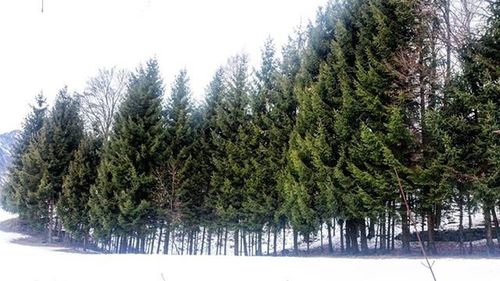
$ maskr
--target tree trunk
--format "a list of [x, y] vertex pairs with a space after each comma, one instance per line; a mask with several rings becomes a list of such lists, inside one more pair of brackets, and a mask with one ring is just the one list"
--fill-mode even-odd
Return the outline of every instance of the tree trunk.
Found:
[[228, 234], [228, 230], [226, 226], [225, 230], [224, 239], [224, 256], [228, 255], [227, 254], [227, 248]]
[[[277, 244], [278, 232], [278, 228], [279, 227], [275, 226], [273, 228], [273, 256], [276, 256], [277, 254]], [[268, 254], [269, 256], [269, 251]]]
[[499, 222], [495, 209], [495, 207], [493, 207], [492, 209], [491, 207], [492, 217], [493, 215], [493, 220], [495, 227], [495, 231], [497, 242], [500, 246], [500, 233]]
[[262, 230], [260, 229], [258, 230], [257, 239], [257, 255], [261, 256], [263, 255], [262, 246]]
[[328, 240], [328, 253], [333, 253], [333, 248], [331, 228], [331, 220], [327, 220], [327, 224]]
[[207, 253], [210, 257], [211, 253], [212, 236], [212, 230], [210, 227], [207, 232]]
[[360, 219], [358, 225], [358, 226], [360, 230], [360, 235], [361, 249], [363, 253], [367, 253], [368, 252], [368, 248], [366, 230], [366, 224], [365, 219]]
[[428, 248], [429, 254], [435, 255], [437, 252], [435, 242], [435, 232], [434, 228], [435, 226], [434, 216], [434, 212], [430, 211], [431, 212], [428, 212], [427, 218], [428, 226], [427, 224], [428, 234]]
[[[470, 195], [467, 195], [467, 204], [468, 222], [468, 226], [469, 232], [468, 236], [470, 235], [472, 228], [472, 215], [471, 208]], [[471, 237], [469, 237], [468, 238], [469, 240], [469, 254], [472, 254], [473, 250], [473, 245]]]
[[459, 206], [459, 242], [460, 254], [463, 255], [465, 254], [464, 241], [464, 237], [463, 218], [463, 195], [461, 194], [460, 193], [458, 202]]
[[266, 255], [269, 255], [270, 253], [270, 243], [271, 229], [269, 225], [268, 224], [267, 235], [267, 250]]
[[401, 233], [402, 250], [403, 254], [410, 254], [411, 250], [410, 249], [410, 234], [411, 236], [410, 229], [409, 220], [408, 216], [407, 211], [404, 204], [401, 204], [400, 208], [402, 235]]
[[249, 255], [247, 245], [247, 234], [245, 230], [242, 231], [243, 246], [244, 252], [244, 256], [248, 256]]
[[[391, 225], [392, 220], [392, 216], [390, 212], [387, 212], [387, 228], [386, 243], [387, 251], [391, 250], [390, 249], [390, 243], [392, 226]], [[390, 204], [388, 201], [388, 208], [390, 208]]]
[[359, 247], [357, 239], [358, 235], [358, 227], [357, 223], [353, 220], [348, 220], [347, 223], [349, 231], [350, 245], [351, 246], [350, 250], [351, 254], [358, 254], [359, 252]]
[[156, 254], [159, 254], [160, 252], [161, 245], [163, 232], [163, 222], [161, 222], [160, 227], [160, 232], [158, 238], [158, 243], [157, 247]]
[[387, 250], [386, 249], [386, 219], [385, 214], [386, 213], [382, 214], [380, 221], [380, 249], [383, 251]]
[[282, 255], [285, 255], [286, 253], [286, 225], [287, 224], [283, 223], [283, 234], [282, 251]]
[[127, 252], [128, 240], [126, 236], [124, 234], [121, 238], [120, 245], [120, 249], [119, 253], [121, 253], [122, 254]]
[[219, 227], [217, 231], [216, 244], [216, 255], [219, 255], [220, 254], [222, 241], [221, 240], [222, 233], [222, 229]]
[[168, 222], [165, 228], [165, 236], [164, 241], [163, 254], [166, 255], [168, 254], [169, 245], [170, 235], [170, 226]]
[[236, 227], [234, 231], [234, 256], [239, 256], [239, 238], [240, 240], [239, 233], [239, 229]]
[[338, 222], [340, 227], [340, 236], [341, 252], [343, 253], [345, 252], [344, 239], [344, 222], [343, 220], [339, 220]]
[[[392, 215], [391, 230], [391, 251], [394, 251], [395, 245], [395, 223], [396, 223], [395, 219], [395, 215], [394, 215]], [[395, 201], [393, 201], [393, 206], [394, 214], [396, 213], [396, 210]]]
[[325, 252], [324, 251], [323, 238], [323, 222], [320, 222], [320, 241], [321, 253]]
[[48, 211], [48, 215], [49, 219], [48, 224], [47, 242], [50, 244], [52, 244], [52, 240], [53, 234], [52, 235], [53, 225], [53, 205], [52, 201], [50, 202], [49, 203], [49, 207], [48, 205], [49, 210]]
[[491, 221], [491, 217], [490, 208], [486, 206], [483, 206], [484, 221], [485, 227], [486, 243], [488, 250], [488, 254], [493, 254], [494, 250], [493, 238], [492, 236]]
[[298, 245], [298, 233], [294, 228], [293, 231], [293, 238], [294, 252], [295, 256], [298, 256], [299, 252]]
[[138, 253], [140, 252], [140, 246], [141, 244], [139, 236], [136, 237], [135, 246], [135, 251], [133, 252]]
[[200, 255], [203, 255], [204, 251], [205, 241], [206, 227], [203, 227], [202, 236]]

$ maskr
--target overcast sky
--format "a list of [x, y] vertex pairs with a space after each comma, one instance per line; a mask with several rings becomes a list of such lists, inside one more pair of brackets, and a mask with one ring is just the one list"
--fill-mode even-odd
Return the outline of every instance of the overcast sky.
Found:
[[154, 56], [158, 59], [167, 91], [175, 75], [182, 68], [186, 68], [191, 79], [191, 84], [195, 98], [200, 99], [216, 68], [226, 62], [227, 58], [240, 52], [249, 53], [252, 64], [256, 65], [259, 61], [260, 51], [264, 41], [270, 35], [278, 46], [282, 45], [297, 26], [307, 24], [314, 16], [317, 10], [327, 0], [44, 0], [44, 13], [40, 13], [42, 0], [0, 0], [0, 133], [20, 128], [24, 118], [36, 94], [43, 90], [50, 104], [60, 88], [67, 85], [71, 91], [82, 91], [88, 78], [96, 74], [98, 68], [115, 66], [134, 70], [137, 65]]

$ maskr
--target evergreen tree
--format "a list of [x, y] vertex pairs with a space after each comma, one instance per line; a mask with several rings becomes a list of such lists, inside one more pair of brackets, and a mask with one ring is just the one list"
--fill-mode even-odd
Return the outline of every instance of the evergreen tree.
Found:
[[[499, 137], [495, 132], [500, 125], [499, 88], [494, 81], [498, 81], [500, 75], [499, 68], [500, 62], [498, 40], [500, 36], [500, 7], [496, 4], [491, 4], [491, 15], [487, 30], [483, 36], [477, 40], [471, 42], [461, 50], [461, 58], [463, 66], [463, 73], [455, 77], [447, 87], [443, 103], [443, 107], [430, 113], [427, 118], [433, 141], [436, 156], [436, 161], [443, 172], [435, 177], [439, 182], [447, 190], [456, 194], [461, 213], [466, 197], [468, 202], [472, 196], [480, 203], [483, 210], [485, 224], [487, 245], [490, 252], [494, 252], [492, 225], [492, 218], [498, 225], [497, 215], [495, 209], [499, 201], [499, 153]], [[463, 226], [460, 224], [461, 241], [463, 241]], [[443, 199], [433, 194], [434, 200], [442, 201]]]
[[249, 111], [249, 92], [250, 88], [248, 80], [248, 60], [246, 55], [239, 55], [230, 59], [226, 69], [225, 84], [226, 90], [221, 98], [220, 104], [217, 108], [216, 127], [213, 132], [213, 142], [216, 148], [217, 152], [214, 158], [214, 172], [211, 178], [212, 185], [217, 191], [217, 200], [216, 205], [217, 213], [225, 227], [231, 227], [234, 232], [234, 254], [239, 255], [240, 251], [239, 238], [241, 223], [246, 219], [243, 212], [243, 204], [246, 194], [245, 180], [248, 176], [248, 166], [249, 152], [248, 145], [250, 116]]
[[194, 117], [195, 111], [191, 99], [191, 91], [189, 87], [189, 79], [185, 70], [181, 70], [177, 76], [172, 86], [171, 95], [168, 100], [165, 112], [166, 118], [166, 145], [167, 181], [169, 205], [167, 221], [175, 226], [182, 223], [188, 229], [189, 253], [193, 253], [193, 236], [196, 227], [200, 224], [200, 220], [203, 204], [203, 189], [202, 187], [204, 179], [198, 176], [199, 159], [197, 155], [198, 143], [197, 136], [200, 124], [199, 116]]
[[282, 110], [277, 103], [279, 86], [278, 81], [278, 62], [275, 56], [275, 49], [272, 40], [268, 39], [265, 43], [262, 53], [262, 62], [260, 70], [256, 73], [257, 79], [257, 87], [255, 92], [252, 97], [251, 108], [252, 106], [252, 117], [250, 146], [253, 152], [250, 159], [249, 168], [249, 176], [246, 181], [246, 185], [248, 189], [244, 204], [248, 218], [248, 226], [250, 230], [257, 233], [257, 255], [262, 255], [262, 230], [265, 224], [270, 228], [276, 229], [275, 217], [275, 211], [279, 208], [278, 204], [279, 200], [277, 190], [277, 181], [280, 169], [283, 142], [279, 142], [272, 133], [278, 134], [276, 126], [282, 125], [272, 120], [282, 113], [277, 111]]
[[79, 104], [78, 100], [67, 93], [67, 89], [65, 88], [60, 91], [52, 108], [44, 132], [44, 136], [40, 153], [46, 164], [46, 169], [44, 176], [45, 181], [39, 191], [39, 200], [45, 202], [48, 213], [48, 238], [50, 244], [52, 237], [52, 232], [54, 225], [55, 208], [60, 196], [62, 192], [63, 178], [67, 174], [69, 165], [73, 158], [83, 136], [83, 122], [80, 117]]
[[47, 178], [47, 164], [43, 158], [44, 151], [45, 135], [44, 133], [45, 127], [41, 128], [41, 134], [38, 138], [33, 138], [28, 147], [27, 151], [22, 155], [21, 164], [21, 168], [18, 172], [19, 187], [16, 190], [16, 199], [17, 209], [21, 222], [25, 224], [33, 230], [41, 232], [45, 228], [47, 221], [47, 214], [48, 208], [41, 200], [38, 193], [43, 177]]
[[198, 149], [197, 153], [200, 158], [197, 162], [199, 165], [198, 173], [201, 178], [206, 179], [203, 185], [204, 195], [203, 214], [204, 224], [208, 227], [207, 240], [207, 252], [211, 254], [211, 240], [212, 234], [217, 228], [224, 226], [219, 223], [220, 218], [217, 215], [216, 207], [219, 194], [218, 183], [210, 180], [213, 173], [215, 172], [214, 159], [220, 159], [221, 155], [216, 144], [217, 137], [220, 133], [217, 125], [218, 111], [221, 106], [222, 98], [225, 93], [224, 76], [224, 70], [220, 67], [214, 75], [212, 80], [207, 88], [205, 100], [200, 110], [201, 125], [198, 137]]
[[126, 97], [117, 116], [114, 132], [104, 152], [103, 159], [99, 169], [97, 183], [91, 193], [91, 211], [93, 224], [101, 235], [105, 237], [114, 234], [121, 235], [121, 251], [127, 251], [127, 245], [130, 237], [135, 237], [136, 244], [134, 247], [136, 251], [144, 251], [145, 237], [156, 224], [158, 210], [153, 203], [155, 194], [158, 187], [158, 178], [156, 174], [161, 165], [162, 143], [164, 135], [164, 123], [162, 116], [161, 100], [163, 93], [162, 82], [156, 60], [149, 60], [145, 66], [139, 68], [130, 80]]
[[39, 136], [40, 131], [46, 119], [46, 113], [47, 109], [45, 97], [41, 94], [38, 94], [35, 100], [35, 105], [31, 106], [31, 111], [24, 121], [23, 129], [17, 142], [16, 142], [13, 154], [13, 159], [10, 167], [7, 181], [3, 187], [0, 200], [3, 208], [10, 211], [18, 211], [18, 199], [16, 193], [21, 188], [20, 184], [19, 173], [22, 168], [22, 161], [23, 155], [27, 153], [30, 143]]
[[64, 177], [62, 194], [58, 203], [57, 208], [58, 215], [60, 216], [66, 232], [79, 242], [83, 242], [85, 248], [87, 245], [90, 227], [90, 207], [89, 203], [90, 191], [90, 187], [95, 184], [97, 175], [97, 170], [100, 160], [100, 151], [101, 141], [90, 136], [85, 136], [82, 140], [75, 154], [74, 159], [69, 165], [68, 172]]

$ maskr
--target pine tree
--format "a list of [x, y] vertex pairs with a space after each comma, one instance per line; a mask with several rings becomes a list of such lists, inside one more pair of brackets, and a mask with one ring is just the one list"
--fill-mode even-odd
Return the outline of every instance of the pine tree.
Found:
[[245, 219], [242, 206], [246, 193], [245, 179], [248, 175], [248, 161], [250, 152], [248, 148], [249, 126], [250, 117], [248, 108], [249, 102], [248, 62], [247, 55], [239, 55], [230, 59], [226, 69], [225, 84], [226, 90], [221, 98], [221, 104], [217, 107], [216, 126], [213, 132], [213, 142], [217, 150], [214, 160], [214, 172], [211, 178], [212, 185], [217, 191], [217, 200], [216, 205], [217, 213], [225, 227], [230, 227], [234, 232], [234, 254], [238, 256], [240, 252], [239, 237], [241, 224]]
[[69, 165], [68, 172], [64, 177], [62, 194], [57, 205], [57, 211], [60, 216], [66, 232], [79, 242], [83, 242], [83, 248], [87, 247], [88, 239], [90, 228], [90, 207], [89, 203], [90, 191], [90, 187], [95, 184], [97, 175], [97, 167], [99, 166], [101, 141], [90, 136], [85, 136], [82, 140], [75, 154], [74, 159]]
[[92, 190], [91, 209], [93, 224], [102, 237], [108, 237], [113, 234], [121, 235], [121, 252], [127, 251], [128, 238], [135, 237], [134, 249], [143, 253], [145, 237], [150, 231], [152, 226], [155, 230], [158, 210], [153, 203], [158, 184], [157, 171], [161, 165], [162, 143], [164, 135], [164, 123], [162, 116], [161, 100], [163, 93], [162, 82], [156, 60], [149, 60], [145, 66], [139, 68], [130, 80], [126, 97], [117, 116], [114, 132], [104, 152], [103, 159], [99, 169], [97, 184]]
[[262, 255], [262, 229], [267, 223], [268, 231], [268, 243], [269, 245], [270, 228], [277, 229], [275, 214], [279, 207], [278, 203], [280, 200], [277, 186], [277, 182], [282, 162], [283, 142], [279, 139], [282, 128], [278, 118], [283, 118], [286, 113], [282, 111], [286, 105], [280, 104], [280, 98], [278, 79], [279, 79], [278, 62], [275, 56], [275, 49], [272, 40], [268, 39], [265, 43], [262, 53], [262, 62], [261, 67], [257, 74], [257, 86], [251, 102], [252, 112], [251, 134], [250, 145], [253, 152], [249, 164], [249, 176], [246, 181], [248, 192], [245, 199], [244, 206], [248, 215], [248, 228], [257, 234], [257, 255]]
[[17, 209], [21, 222], [23, 223], [33, 230], [39, 232], [45, 230], [48, 207], [40, 200], [38, 191], [43, 177], [47, 177], [47, 164], [43, 158], [44, 150], [44, 135], [45, 126], [41, 130], [41, 134], [38, 138], [33, 138], [28, 147], [21, 160], [21, 167], [18, 173], [19, 186], [16, 190], [16, 199]]
[[205, 100], [200, 110], [201, 125], [198, 137], [199, 138], [198, 147], [198, 154], [200, 158], [197, 162], [199, 164], [198, 175], [206, 181], [203, 185], [204, 189], [203, 220], [203, 224], [208, 227], [207, 240], [207, 253], [210, 254], [212, 253], [211, 245], [212, 233], [222, 226], [216, 210], [218, 195], [219, 197], [218, 183], [211, 181], [211, 175], [215, 172], [214, 159], [218, 159], [221, 155], [218, 150], [216, 143], [217, 136], [220, 134], [217, 124], [217, 112], [222, 105], [222, 98], [225, 93], [224, 76], [224, 70], [220, 67], [214, 75], [212, 80], [207, 88]]
[[[358, 202], [353, 219], [361, 235], [361, 248], [367, 250], [365, 218], [381, 218], [382, 240], [390, 241], [391, 220], [385, 221], [386, 216], [395, 217], [394, 205], [398, 199], [395, 187], [397, 181], [394, 172], [395, 168], [407, 172], [406, 160], [412, 151], [413, 138], [409, 129], [410, 123], [408, 117], [410, 113], [408, 105], [411, 101], [408, 95], [408, 90], [397, 75], [398, 64], [397, 57], [398, 52], [409, 48], [414, 32], [413, 24], [415, 17], [415, 4], [392, 1], [372, 1], [360, 5], [360, 16], [357, 27], [359, 28], [359, 42], [356, 47], [356, 73], [353, 88], [358, 117], [351, 124], [351, 136], [346, 156], [346, 172], [356, 192], [353, 199]], [[390, 244], [381, 241], [381, 246], [390, 249]], [[351, 238], [352, 243], [356, 243], [355, 238]], [[357, 233], [351, 234], [356, 237]]]
[[9, 170], [8, 179], [3, 188], [0, 200], [3, 208], [12, 211], [18, 211], [18, 199], [16, 193], [21, 188], [20, 184], [19, 173], [22, 168], [22, 163], [23, 155], [27, 153], [30, 143], [39, 136], [39, 132], [43, 126], [46, 119], [46, 112], [47, 110], [45, 97], [41, 94], [38, 94], [35, 100], [35, 105], [31, 106], [31, 113], [26, 117], [21, 134], [18, 141], [16, 142], [11, 166]]
[[[500, 74], [498, 70], [500, 65], [498, 41], [500, 26], [500, 10], [498, 4], [491, 4], [491, 15], [486, 33], [480, 38], [471, 42], [461, 50], [461, 59], [463, 66], [463, 73], [458, 75], [448, 84], [442, 107], [428, 114], [428, 125], [434, 141], [433, 146], [436, 156], [436, 161], [443, 172], [435, 177], [445, 189], [456, 194], [462, 216], [463, 211], [464, 197], [469, 199], [473, 197], [480, 203], [483, 210], [488, 250], [494, 253], [492, 225], [491, 220], [495, 221], [496, 213], [495, 209], [499, 201], [499, 169], [499, 137], [495, 133], [500, 124], [499, 105], [499, 87], [493, 82], [498, 80]], [[461, 240], [463, 242], [463, 226], [460, 224]]]
[[171, 95], [168, 100], [165, 112], [166, 118], [166, 144], [167, 180], [169, 204], [167, 221], [175, 227], [181, 224], [188, 230], [189, 253], [193, 253], [193, 235], [200, 222], [204, 196], [202, 187], [203, 183], [207, 178], [204, 179], [198, 176], [199, 159], [197, 154], [198, 144], [197, 136], [200, 124], [199, 117], [195, 120], [195, 111], [191, 99], [191, 91], [189, 87], [189, 79], [185, 70], [181, 70], [177, 76], [172, 86]]
[[44, 136], [40, 153], [46, 164], [47, 169], [43, 179], [45, 180], [39, 191], [39, 200], [45, 202], [48, 213], [48, 219], [47, 226], [49, 243], [51, 242], [55, 216], [56, 216], [55, 208], [60, 196], [62, 192], [63, 178], [67, 174], [69, 165], [73, 158], [83, 136], [83, 122], [80, 117], [79, 104], [78, 100], [67, 93], [67, 89], [65, 88], [60, 91], [52, 108], [44, 132]]

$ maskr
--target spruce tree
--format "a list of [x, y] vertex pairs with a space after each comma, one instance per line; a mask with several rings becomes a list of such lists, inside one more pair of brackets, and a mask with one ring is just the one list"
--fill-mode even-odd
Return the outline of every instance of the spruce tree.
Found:
[[219, 68], [215, 73], [210, 83], [207, 88], [205, 100], [200, 110], [201, 125], [198, 137], [199, 142], [197, 144], [199, 147], [198, 154], [200, 157], [198, 174], [207, 181], [203, 185], [205, 194], [203, 208], [203, 223], [208, 227], [207, 240], [207, 253], [211, 254], [211, 243], [212, 233], [217, 229], [224, 226], [220, 224], [220, 219], [217, 215], [216, 207], [219, 194], [218, 183], [211, 181], [211, 175], [215, 172], [214, 159], [218, 159], [221, 155], [216, 144], [216, 139], [220, 132], [217, 125], [217, 112], [222, 105], [222, 98], [225, 93], [224, 76], [224, 72], [223, 68]]
[[158, 188], [158, 180], [157, 171], [161, 165], [162, 143], [164, 136], [164, 123], [162, 116], [161, 100], [163, 95], [163, 88], [157, 61], [153, 59], [148, 61], [146, 65], [141, 67], [131, 76], [126, 97], [116, 118], [114, 133], [104, 151], [103, 158], [99, 169], [97, 183], [92, 191], [91, 208], [93, 224], [103, 237], [116, 234], [121, 236], [121, 252], [126, 251], [129, 238], [134, 237], [136, 242], [134, 246], [136, 251], [144, 252], [145, 236], [151, 231], [151, 227], [156, 227], [157, 215], [158, 211], [153, 199]]
[[240, 251], [239, 238], [241, 223], [245, 220], [243, 204], [246, 193], [245, 179], [248, 175], [248, 161], [250, 152], [248, 148], [249, 130], [249, 92], [250, 88], [248, 78], [248, 60], [246, 55], [238, 55], [230, 59], [225, 72], [225, 84], [226, 90], [221, 98], [221, 104], [217, 107], [216, 126], [213, 132], [213, 142], [217, 150], [216, 155], [213, 159], [214, 169], [211, 179], [211, 184], [217, 191], [216, 209], [217, 213], [225, 227], [230, 227], [234, 232], [234, 254], [239, 255]]
[[47, 108], [46, 103], [46, 99], [42, 94], [36, 95], [35, 104], [31, 106], [31, 111], [24, 121], [23, 129], [18, 140], [15, 145], [12, 163], [8, 174], [8, 178], [4, 186], [3, 186], [0, 200], [3, 208], [10, 211], [18, 211], [18, 199], [16, 193], [21, 188], [20, 184], [19, 173], [22, 168], [22, 163], [23, 155], [27, 153], [30, 143], [39, 136], [40, 131], [43, 126], [46, 119], [46, 114]]
[[90, 207], [89, 203], [90, 191], [90, 187], [95, 184], [97, 175], [97, 170], [100, 160], [100, 154], [101, 140], [93, 138], [89, 135], [83, 138], [75, 154], [74, 159], [69, 166], [68, 172], [64, 177], [62, 193], [59, 201], [57, 205], [57, 210], [66, 231], [71, 237], [79, 242], [83, 242], [83, 248], [87, 247], [88, 239], [90, 228]]
[[49, 116], [44, 133], [42, 152], [42, 157], [46, 163], [47, 167], [45, 183], [39, 191], [40, 200], [45, 202], [48, 213], [48, 237], [51, 243], [56, 205], [62, 192], [63, 178], [67, 174], [70, 162], [71, 162], [83, 136], [83, 122], [80, 117], [80, 106], [78, 100], [76, 99], [67, 92], [67, 88], [63, 88], [59, 93]]
[[189, 79], [185, 70], [181, 70], [177, 76], [172, 86], [171, 94], [167, 102], [167, 106], [165, 111], [166, 121], [166, 157], [167, 173], [168, 199], [169, 201], [167, 209], [168, 217], [167, 221], [175, 226], [182, 224], [188, 230], [189, 252], [193, 253], [193, 236], [195, 232], [195, 228], [200, 224], [200, 218], [203, 205], [203, 181], [208, 180], [198, 176], [199, 159], [197, 154], [198, 144], [197, 135], [201, 124], [198, 116], [194, 117], [195, 111], [191, 99], [191, 91], [189, 85]]

